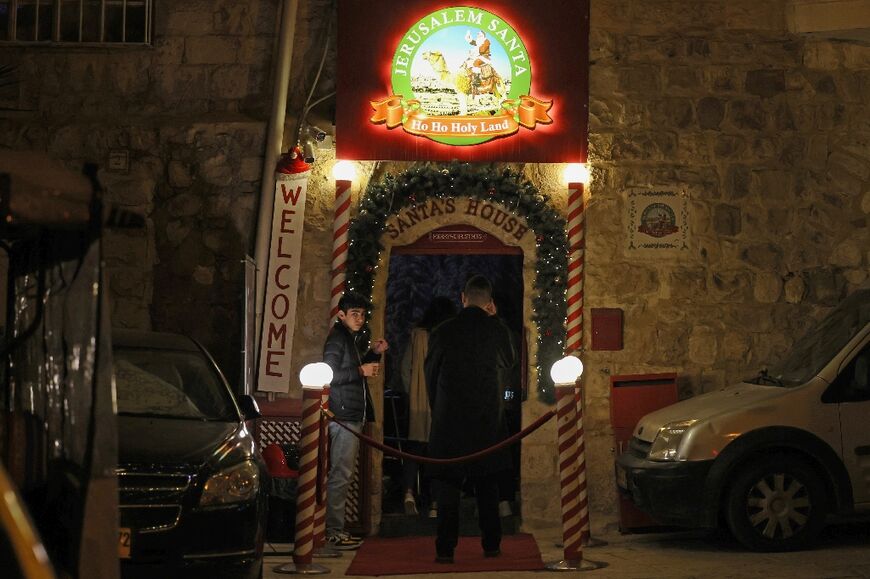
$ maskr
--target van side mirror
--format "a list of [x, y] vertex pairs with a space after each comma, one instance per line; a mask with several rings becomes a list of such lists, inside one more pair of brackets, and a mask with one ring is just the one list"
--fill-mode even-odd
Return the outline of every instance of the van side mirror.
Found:
[[250, 395], [243, 395], [238, 397], [238, 403], [245, 420], [254, 420], [262, 417], [257, 403], [254, 397]]

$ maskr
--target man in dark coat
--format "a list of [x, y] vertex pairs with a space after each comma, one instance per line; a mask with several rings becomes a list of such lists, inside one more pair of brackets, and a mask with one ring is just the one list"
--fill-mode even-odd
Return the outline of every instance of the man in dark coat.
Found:
[[[325, 342], [322, 360], [333, 370], [333, 378], [330, 385], [329, 405], [336, 418], [357, 433], [361, 432], [366, 422], [374, 421], [374, 413], [366, 378], [378, 375], [380, 355], [389, 347], [384, 339], [374, 340], [369, 350], [363, 354], [358, 343], [359, 333], [365, 322], [368, 303], [362, 296], [348, 292], [339, 301], [337, 319]], [[347, 490], [355, 468], [359, 445], [358, 438], [334, 422], [330, 422], [328, 428], [329, 435], [330, 465], [327, 482], [326, 537], [327, 545], [340, 550], [350, 550], [359, 548], [360, 542], [345, 531], [344, 527]]]
[[[491, 447], [507, 437], [507, 427], [504, 419], [502, 373], [514, 363], [515, 353], [507, 327], [494, 314], [491, 283], [484, 277], [477, 275], [469, 279], [462, 294], [463, 309], [459, 315], [435, 327], [431, 332], [425, 366], [425, 372], [432, 414], [429, 447], [429, 455], [436, 458], [451, 458], [463, 456]], [[450, 465], [432, 465], [433, 476], [441, 481], [440, 488], [436, 550], [438, 562], [448, 563], [453, 561], [453, 553], [458, 541], [460, 495], [464, 480], [468, 479], [475, 491], [484, 554], [491, 557], [500, 555], [501, 526], [498, 514], [498, 473], [511, 467], [509, 448], [504, 448], [473, 461]]]

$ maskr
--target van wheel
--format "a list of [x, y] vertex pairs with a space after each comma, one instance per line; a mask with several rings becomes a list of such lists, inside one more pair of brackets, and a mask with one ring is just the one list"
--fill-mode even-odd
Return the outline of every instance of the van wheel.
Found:
[[753, 463], [738, 472], [726, 498], [726, 517], [728, 525], [735, 538], [748, 548], [757, 551], [789, 551], [805, 548], [811, 544], [823, 527], [826, 511], [824, 486], [819, 476], [803, 461], [778, 454], [769, 460]]

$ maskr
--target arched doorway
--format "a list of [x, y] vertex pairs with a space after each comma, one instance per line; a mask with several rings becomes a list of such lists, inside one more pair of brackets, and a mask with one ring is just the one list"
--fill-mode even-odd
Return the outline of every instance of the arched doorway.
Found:
[[[405, 335], [415, 320], [414, 314], [427, 304], [427, 299], [437, 294], [455, 299], [458, 308], [458, 296], [467, 274], [476, 268], [484, 269], [507, 289], [499, 294], [521, 342], [525, 334], [525, 344], [534, 344], [536, 333], [532, 315], [537, 252], [536, 238], [524, 219], [499, 203], [466, 197], [429, 200], [428, 217], [415, 220], [413, 213], [399, 212], [387, 219], [380, 241], [382, 248], [373, 274], [371, 327], [372, 335], [395, 335], [394, 352], [385, 359], [385, 365], [393, 370], [371, 385], [377, 415], [382, 418], [376, 424], [374, 435], [388, 439], [396, 433], [384, 431], [385, 419], [392, 411], [384, 406], [385, 394], [396, 378], [396, 371], [403, 352]], [[391, 506], [383, 501], [392, 492], [389, 459], [384, 460], [380, 453], [369, 453], [367, 465], [372, 486], [366, 494], [368, 505], [363, 505], [363, 512], [369, 514], [372, 530], [379, 529], [382, 518]], [[417, 293], [411, 306], [405, 309], [390, 301], [415, 284]], [[520, 384], [530, 384], [531, 369], [526, 365], [520, 377]], [[427, 289], [419, 287], [414, 280], [423, 280]], [[411, 316], [400, 322], [397, 318], [409, 312]], [[519, 405], [514, 418], [521, 424]], [[527, 361], [530, 355], [528, 346], [522, 355]], [[410, 275], [408, 270], [415, 267], [420, 270]], [[404, 275], [410, 279], [396, 279]]]
[[[474, 274], [484, 274], [493, 284], [495, 301], [499, 315], [510, 329], [518, 352], [518, 364], [503, 376], [505, 417], [511, 434], [520, 431], [522, 401], [527, 398], [527, 369], [526, 324], [522, 315], [524, 287], [523, 278], [523, 252], [520, 247], [509, 245], [472, 225], [456, 224], [432, 229], [409, 245], [393, 245], [388, 267], [384, 308], [385, 337], [391, 345], [391, 354], [386, 357], [385, 364], [383, 412], [384, 441], [391, 446], [416, 454], [425, 450], [408, 432], [408, 420], [411, 328], [421, 320], [428, 306], [436, 299], [449, 299], [457, 310], [461, 308], [460, 293], [466, 279]], [[382, 534], [408, 534], [428, 530], [431, 525], [421, 524], [418, 517], [406, 518], [403, 500], [406, 488], [412, 488], [421, 514], [424, 518], [432, 497], [432, 488], [424, 466], [414, 469], [414, 462], [383, 456]], [[500, 481], [500, 498], [515, 511], [516, 492], [519, 488], [520, 445], [514, 445], [514, 469], [503, 474]]]
[[[412, 167], [398, 177], [387, 175], [381, 180], [370, 182], [360, 202], [359, 211], [350, 225], [347, 270], [347, 289], [370, 295], [372, 304], [367, 331], [373, 336], [384, 336], [386, 332], [387, 281], [394, 248], [410, 245], [425, 235], [444, 227], [470, 226], [490, 236], [501, 244], [522, 252], [522, 300], [521, 317], [525, 325], [528, 363], [525, 378], [529, 386], [529, 402], [536, 400], [537, 410], [554, 402], [553, 385], [545, 369], [562, 355], [565, 333], [565, 279], [567, 268], [567, 244], [564, 219], [554, 207], [548, 195], [541, 192], [523, 176], [509, 169], [460, 163], [446, 165], [421, 165]], [[361, 461], [359, 510], [363, 531], [376, 534], [380, 528], [384, 478], [381, 453], [364, 446]], [[378, 420], [370, 426], [370, 435], [381, 441], [384, 436], [384, 373], [369, 382]], [[537, 417], [524, 412], [524, 422], [534, 421]]]

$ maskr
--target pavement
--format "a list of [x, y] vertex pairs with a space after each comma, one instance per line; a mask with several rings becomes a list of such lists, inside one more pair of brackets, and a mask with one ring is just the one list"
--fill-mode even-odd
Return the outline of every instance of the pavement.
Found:
[[[585, 548], [583, 552], [584, 561], [605, 563], [604, 567], [586, 571], [534, 571], [486, 573], [445, 573], [422, 575], [401, 575], [387, 576], [394, 579], [454, 577], [476, 579], [497, 575], [499, 579], [541, 579], [543, 574], [581, 573], [590, 578], [648, 579], [653, 578], [679, 579], [710, 578], [758, 578], [809, 579], [870, 578], [870, 521], [830, 524], [823, 533], [815, 548], [806, 551], [787, 553], [757, 553], [747, 551], [724, 532], [676, 531], [635, 534], [620, 534], [613, 524], [596, 530], [593, 526], [593, 540], [604, 544]], [[557, 562], [563, 558], [562, 549], [556, 545], [561, 542], [561, 531], [557, 528], [532, 531], [538, 543], [544, 563]], [[289, 575], [276, 573], [274, 568], [293, 561], [288, 551], [293, 545], [267, 545], [267, 554], [271, 548], [284, 554], [265, 557], [264, 579], [277, 579]], [[324, 576], [343, 576], [352, 559], [352, 552], [346, 552], [342, 558], [314, 560], [329, 570]]]

